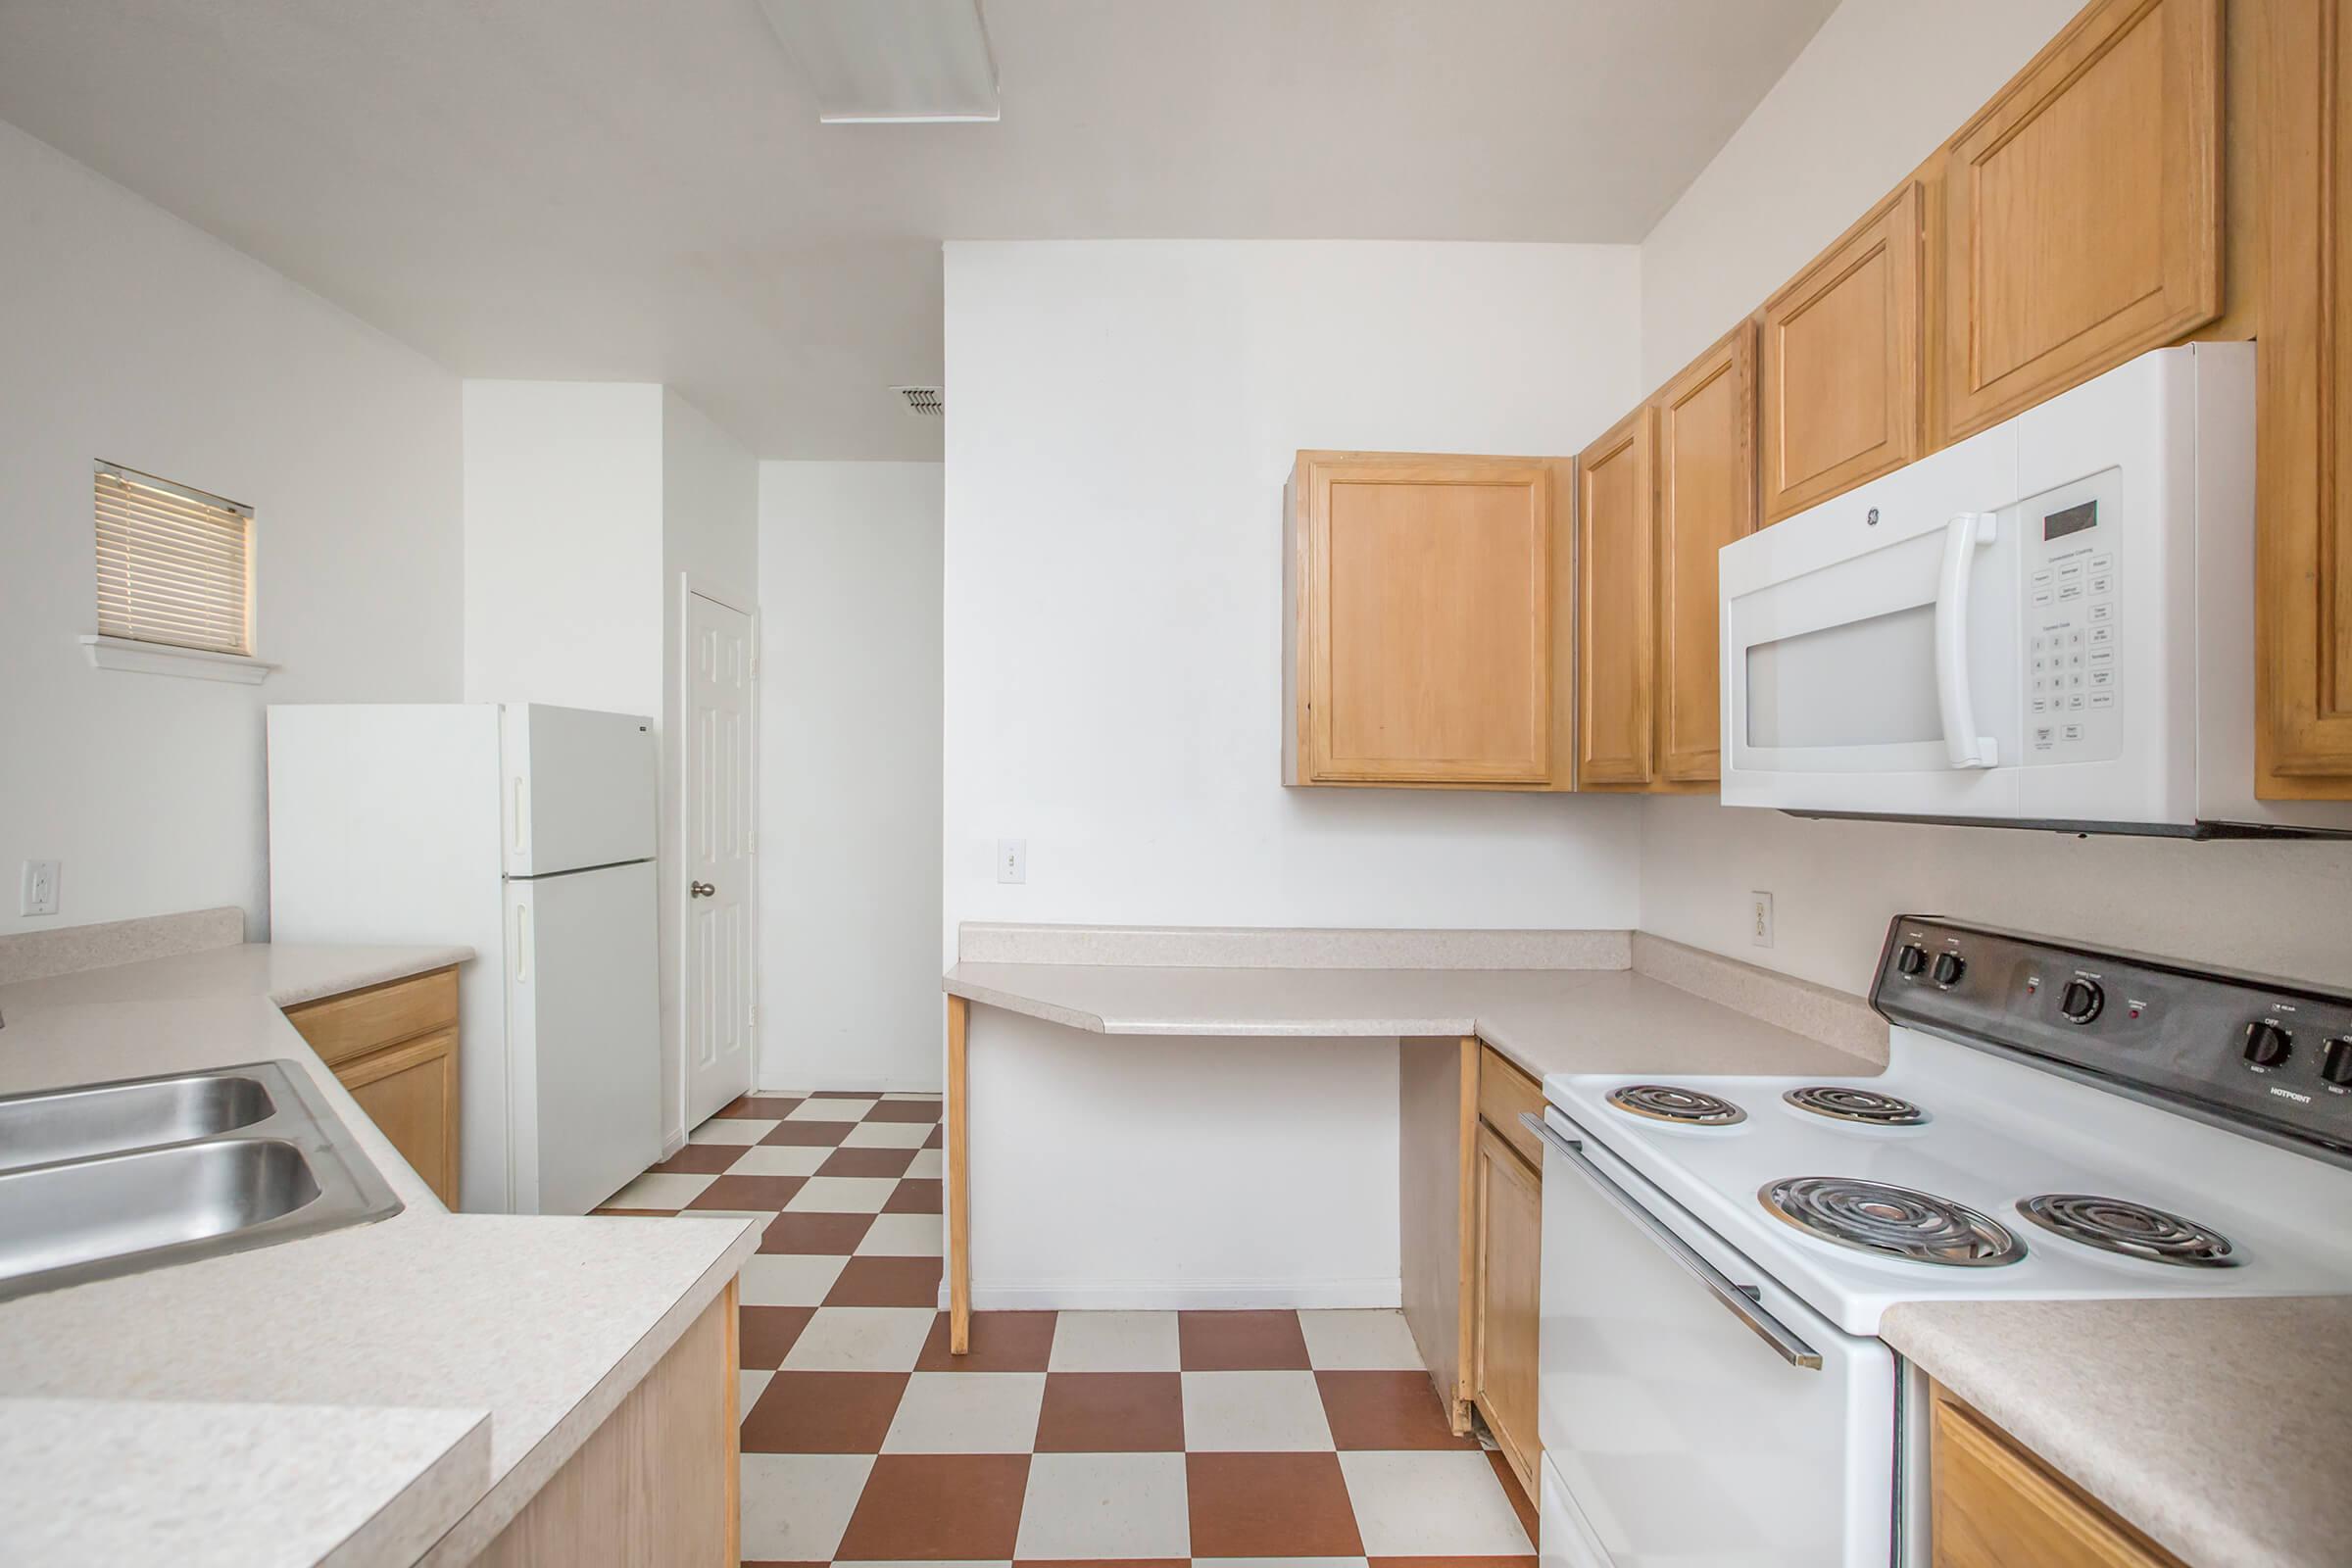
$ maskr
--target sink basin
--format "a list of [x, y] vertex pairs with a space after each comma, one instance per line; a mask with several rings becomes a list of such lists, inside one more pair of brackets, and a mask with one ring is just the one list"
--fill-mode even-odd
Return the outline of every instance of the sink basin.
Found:
[[287, 1063], [269, 1060], [203, 1073], [81, 1086], [0, 1099], [0, 1299], [275, 1244], [395, 1215], [404, 1206], [334, 1115], [308, 1075]]
[[273, 1102], [258, 1078], [244, 1074], [205, 1074], [142, 1080], [0, 1100], [0, 1170], [218, 1136], [258, 1123], [273, 1113]]
[[294, 1213], [320, 1197], [320, 1187], [302, 1152], [287, 1141], [251, 1139], [189, 1143], [0, 1174], [0, 1282], [229, 1235]]

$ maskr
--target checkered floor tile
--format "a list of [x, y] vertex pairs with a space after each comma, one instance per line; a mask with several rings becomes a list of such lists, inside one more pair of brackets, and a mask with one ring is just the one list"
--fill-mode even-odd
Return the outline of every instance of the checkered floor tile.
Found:
[[950, 1356], [938, 1298], [943, 1263], [941, 1103], [932, 1096], [820, 1093], [746, 1096], [693, 1132], [688, 1146], [615, 1194], [599, 1213], [743, 1213], [764, 1220], [763, 1242], [741, 1275], [743, 1555], [747, 1565], [858, 1562], [1172, 1564], [1291, 1558], [1294, 1567], [1534, 1568], [1535, 1515], [1499, 1456], [1454, 1435], [1400, 1316], [1393, 1311], [1010, 1312], [977, 1314], [968, 1356]]

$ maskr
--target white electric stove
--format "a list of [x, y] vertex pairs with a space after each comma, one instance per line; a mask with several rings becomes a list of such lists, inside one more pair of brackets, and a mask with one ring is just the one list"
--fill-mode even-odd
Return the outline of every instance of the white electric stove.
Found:
[[1875, 1334], [1887, 1307], [1911, 1300], [2352, 1295], [2352, 997], [1904, 915], [1890, 928], [1872, 1001], [1893, 1025], [1886, 1070], [1822, 1078], [1556, 1075], [1547, 1081], [1540, 1435], [1545, 1451], [1542, 1506], [1544, 1568], [1881, 1568], [1926, 1561], [1921, 1488], [1920, 1380]]

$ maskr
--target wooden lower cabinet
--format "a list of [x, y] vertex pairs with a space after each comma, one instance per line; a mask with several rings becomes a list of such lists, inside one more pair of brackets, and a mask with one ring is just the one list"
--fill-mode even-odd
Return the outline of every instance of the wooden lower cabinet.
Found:
[[446, 1205], [456, 1208], [460, 1191], [458, 988], [455, 966], [308, 1003], [286, 1009], [286, 1015], [392, 1146]]
[[739, 1451], [737, 1290], [732, 1283], [492, 1543], [477, 1561], [492, 1568], [589, 1568], [659, 1563], [683, 1568], [731, 1568], [739, 1561]]
[[1538, 1431], [1538, 1360], [1541, 1298], [1542, 1182], [1540, 1172], [1494, 1125], [1481, 1118], [1475, 1169], [1476, 1247], [1471, 1298], [1473, 1331], [1472, 1387], [1473, 1401], [1529, 1496], [1537, 1495], [1536, 1466], [1542, 1450]]
[[2002, 1432], [1938, 1387], [1933, 1393], [1931, 1542], [1933, 1568], [2180, 1568], [2178, 1561], [2112, 1517]]

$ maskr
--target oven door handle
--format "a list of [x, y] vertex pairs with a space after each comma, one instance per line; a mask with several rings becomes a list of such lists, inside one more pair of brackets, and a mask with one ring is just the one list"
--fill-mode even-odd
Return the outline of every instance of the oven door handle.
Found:
[[1563, 1137], [1534, 1112], [1521, 1112], [1520, 1121], [1588, 1179], [1598, 1193], [1642, 1228], [1657, 1245], [1697, 1279], [1719, 1300], [1792, 1367], [1819, 1371], [1823, 1365], [1820, 1353], [1760, 1306], [1758, 1288], [1736, 1284], [1642, 1206], [1585, 1154], [1581, 1142]]
[[1999, 761], [1996, 738], [1978, 734], [1968, 660], [1970, 612], [1970, 583], [1976, 551], [1995, 541], [1998, 520], [1992, 513], [1967, 513], [1954, 516], [1947, 523], [1934, 613], [1935, 662], [1939, 715], [1949, 765], [1954, 769], [1991, 768]]

